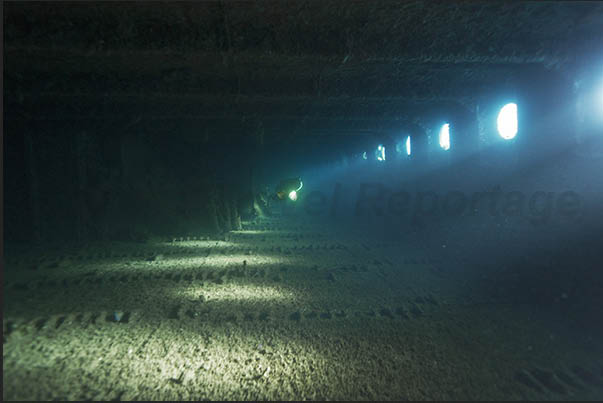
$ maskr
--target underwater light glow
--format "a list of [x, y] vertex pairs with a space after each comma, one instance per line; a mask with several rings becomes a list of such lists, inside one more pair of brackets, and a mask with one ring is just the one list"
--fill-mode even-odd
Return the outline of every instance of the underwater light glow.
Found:
[[381, 161], [385, 161], [385, 148], [384, 146], [380, 144], [377, 149], [376, 156], [377, 154], [377, 160]]
[[292, 201], [296, 201], [297, 199], [297, 192], [295, 191], [291, 191], [288, 196]]
[[497, 121], [497, 125], [498, 131], [500, 135], [503, 139], [508, 140], [513, 139], [516, 135], [518, 130], [517, 115], [517, 105], [514, 103], [509, 103], [502, 107], [498, 115]]
[[367, 151], [363, 152], [362, 157], [365, 161], [367, 158], [367, 153], [366, 152]]
[[409, 135], [406, 140], [406, 152], [409, 157], [411, 154], [411, 140]]
[[449, 133], [450, 128], [449, 123], [445, 123], [441, 128], [439, 134], [439, 141], [440, 147], [444, 149], [445, 150], [449, 150], [450, 148], [450, 131]]
[[181, 298], [184, 296], [189, 300], [198, 300], [202, 296], [210, 304], [216, 301], [242, 301], [246, 302], [269, 301], [277, 301], [281, 302], [295, 300], [297, 299], [293, 291], [282, 287], [274, 287], [262, 285], [254, 285], [230, 283], [222, 285], [218, 287], [191, 287], [186, 290], [178, 290], [173, 293]]

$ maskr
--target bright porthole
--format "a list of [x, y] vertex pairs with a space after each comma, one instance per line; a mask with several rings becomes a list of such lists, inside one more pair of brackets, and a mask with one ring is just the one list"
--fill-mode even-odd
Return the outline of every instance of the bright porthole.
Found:
[[385, 148], [384, 146], [380, 144], [377, 149], [375, 153], [375, 155], [378, 161], [385, 161]]
[[517, 105], [514, 103], [509, 103], [502, 107], [498, 115], [497, 121], [497, 125], [498, 131], [500, 135], [503, 139], [508, 140], [513, 139], [516, 135], [518, 130], [517, 113]]
[[449, 123], [447, 123], [443, 125], [442, 126], [439, 133], [439, 146], [445, 150], [449, 150], [450, 148], [450, 127]]

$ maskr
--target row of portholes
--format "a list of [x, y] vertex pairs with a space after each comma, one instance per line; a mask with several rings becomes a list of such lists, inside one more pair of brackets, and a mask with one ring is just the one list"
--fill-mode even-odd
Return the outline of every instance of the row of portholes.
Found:
[[[499, 135], [505, 140], [509, 140], [514, 139], [518, 131], [517, 104], [513, 103], [509, 103], [501, 108], [497, 118], [497, 127]], [[443, 150], [447, 151], [451, 148], [450, 127], [450, 123], [445, 123], [440, 127], [438, 137], [439, 141], [439, 145]], [[411, 136], [409, 135], [396, 144], [396, 152], [400, 154], [404, 153], [408, 156], [412, 154], [411, 141]], [[379, 161], [386, 161], [386, 151], [385, 146], [379, 144], [374, 152], [375, 159]], [[368, 155], [365, 150], [362, 155], [363, 159], [368, 160]]]

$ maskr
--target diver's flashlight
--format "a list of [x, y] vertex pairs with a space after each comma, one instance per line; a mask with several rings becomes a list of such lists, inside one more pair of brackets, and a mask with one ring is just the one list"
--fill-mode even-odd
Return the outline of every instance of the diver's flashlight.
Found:
[[288, 196], [291, 199], [289, 200], [296, 201], [297, 199], [297, 193], [294, 189], [294, 191], [291, 191]]

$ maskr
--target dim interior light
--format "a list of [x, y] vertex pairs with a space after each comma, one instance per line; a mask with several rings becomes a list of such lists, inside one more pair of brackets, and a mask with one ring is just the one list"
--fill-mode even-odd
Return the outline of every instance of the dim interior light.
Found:
[[441, 148], [445, 150], [449, 150], [450, 148], [450, 127], [449, 123], [446, 123], [442, 125], [442, 126], [439, 133], [439, 144]]
[[498, 115], [497, 122], [497, 126], [499, 134], [503, 139], [508, 140], [513, 139], [516, 135], [518, 130], [517, 113], [517, 105], [514, 103], [509, 103], [502, 107]]

